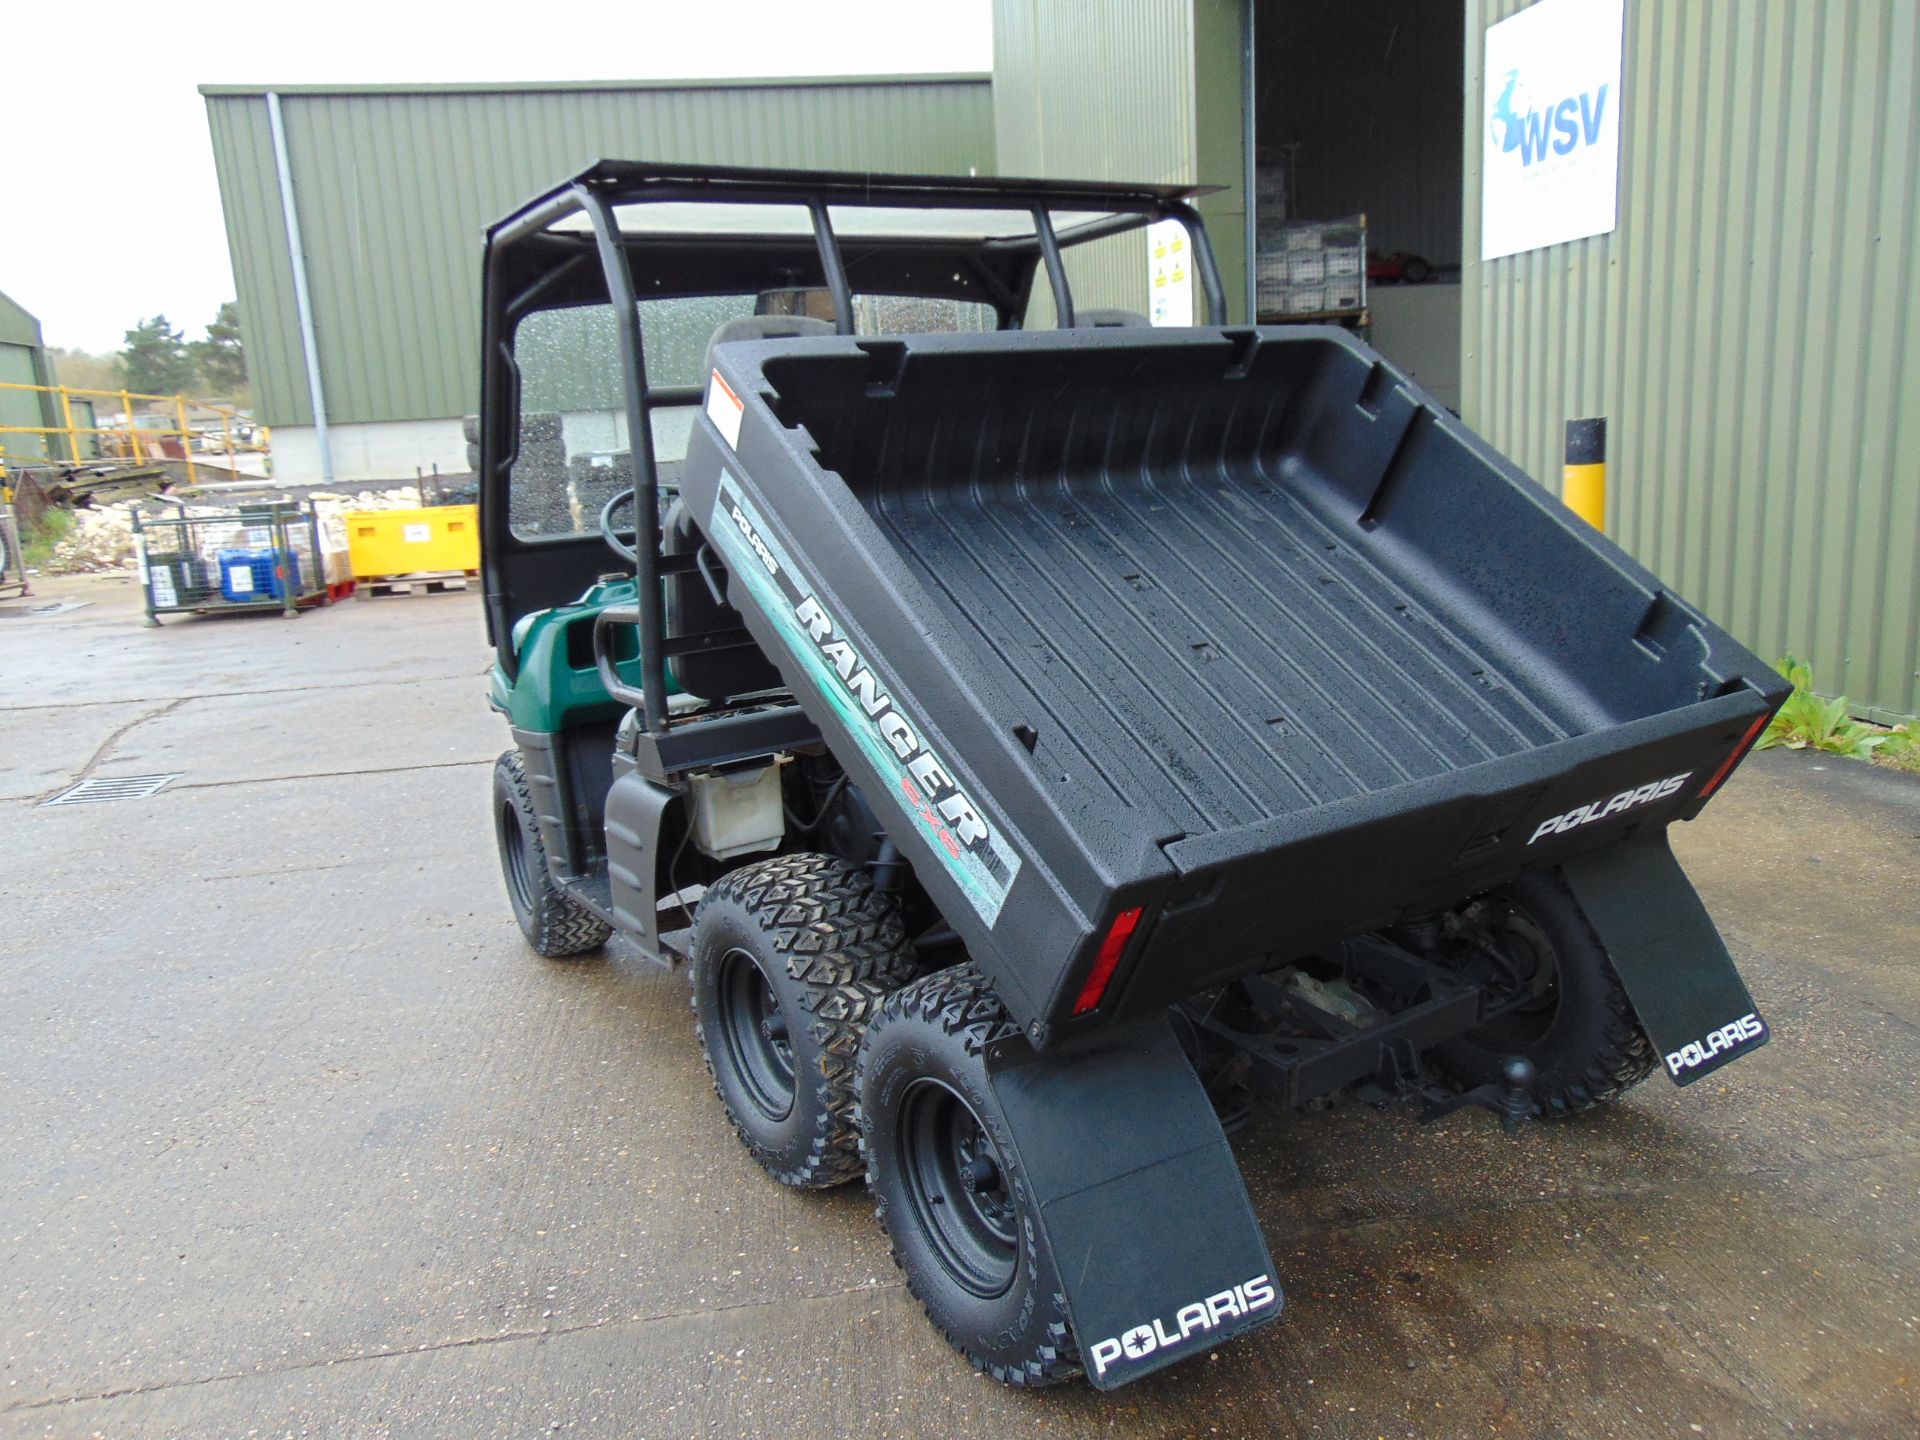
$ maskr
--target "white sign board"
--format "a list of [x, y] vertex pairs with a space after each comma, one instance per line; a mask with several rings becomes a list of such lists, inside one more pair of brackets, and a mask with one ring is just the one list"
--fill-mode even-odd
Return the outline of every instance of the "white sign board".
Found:
[[1150, 320], [1154, 326], [1186, 327], [1193, 324], [1193, 294], [1189, 235], [1184, 223], [1176, 218], [1152, 223], [1146, 230], [1149, 272]]
[[1540, 0], [1537, 4], [1489, 28], [1485, 33], [1481, 253], [1484, 261], [1614, 230], [1616, 224], [1620, 137], [1623, 0]]

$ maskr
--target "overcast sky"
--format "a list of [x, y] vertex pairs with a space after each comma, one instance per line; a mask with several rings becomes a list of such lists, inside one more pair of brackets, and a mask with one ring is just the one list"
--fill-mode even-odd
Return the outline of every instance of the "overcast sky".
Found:
[[514, 4], [381, 0], [261, 0], [165, 7], [110, 0], [76, 9], [18, 0], [0, 20], [0, 52], [8, 56], [0, 163], [8, 204], [0, 222], [0, 288], [41, 320], [48, 345], [111, 352], [138, 318], [160, 312], [196, 339], [221, 302], [234, 297], [204, 104], [195, 87], [203, 83], [530, 81], [976, 71], [991, 69], [991, 0], [520, 0]]

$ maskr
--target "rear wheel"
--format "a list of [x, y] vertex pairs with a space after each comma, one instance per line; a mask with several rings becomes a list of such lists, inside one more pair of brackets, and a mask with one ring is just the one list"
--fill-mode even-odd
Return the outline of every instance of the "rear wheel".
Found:
[[1517, 1003], [1482, 1026], [1434, 1049], [1433, 1060], [1466, 1086], [1501, 1081], [1504, 1060], [1520, 1054], [1535, 1065], [1534, 1105], [1541, 1118], [1564, 1118], [1615, 1099], [1650, 1075], [1658, 1059], [1602, 946], [1558, 873], [1529, 875], [1477, 901], [1468, 910], [1472, 943], [1460, 953], [1463, 973], [1501, 993], [1517, 997]]
[[693, 1001], [697, 1028], [713, 1084], [742, 1142], [760, 1164], [785, 1185], [822, 1189], [857, 1177], [862, 1171], [854, 1118], [854, 1071], [863, 1031], [886, 994], [916, 973], [892, 899], [875, 891], [866, 872], [825, 854], [794, 854], [750, 864], [728, 873], [703, 896], [696, 916], [692, 952]]
[[517, 750], [500, 755], [494, 770], [493, 803], [497, 841], [505, 885], [513, 912], [529, 944], [543, 957], [567, 958], [595, 951], [610, 937], [611, 927], [565, 894], [550, 876], [544, 845], [537, 826], [522, 760]]
[[969, 964], [928, 976], [889, 997], [867, 1032], [860, 1065], [860, 1120], [869, 1184], [896, 1262], [936, 1327], [975, 1366], [1004, 1383], [1035, 1386], [1055, 1383], [1082, 1373], [1058, 1271], [1038, 1221], [1033, 1199], [984, 1069], [987, 1045], [1019, 1031], [981, 976]]

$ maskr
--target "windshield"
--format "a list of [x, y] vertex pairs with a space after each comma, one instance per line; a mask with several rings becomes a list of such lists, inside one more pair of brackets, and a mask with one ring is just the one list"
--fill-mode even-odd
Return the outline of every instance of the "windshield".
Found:
[[[523, 319], [515, 334], [514, 355], [519, 377], [518, 448], [511, 474], [508, 521], [516, 537], [529, 539], [597, 533], [601, 506], [634, 482], [615, 313], [609, 304], [538, 310]], [[753, 315], [804, 315], [833, 322], [831, 295], [818, 288], [784, 288], [755, 294], [695, 296], [643, 300], [637, 303], [649, 390], [698, 391], [706, 382], [709, 345], [727, 323]], [[984, 303], [935, 297], [859, 294], [854, 296], [854, 331], [867, 335], [993, 330], [999, 326], [999, 313]], [[683, 399], [649, 406], [649, 426], [662, 489], [678, 489], [677, 463], [684, 459], [699, 401]]]

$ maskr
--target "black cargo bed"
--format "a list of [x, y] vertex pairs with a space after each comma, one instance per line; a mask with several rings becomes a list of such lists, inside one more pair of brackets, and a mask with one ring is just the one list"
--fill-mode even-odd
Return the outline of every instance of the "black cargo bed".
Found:
[[[747, 406], [737, 445], [703, 424], [685, 468], [690, 509], [755, 598], [736, 597], [745, 618], [1021, 1019], [1079, 1026], [1118, 1017], [1391, 918], [1408, 906], [1452, 901], [1534, 866], [1697, 809], [1701, 788], [1778, 689], [1769, 671], [1343, 331], [1198, 329], [833, 339], [721, 347], [718, 363]], [[890, 698], [987, 819], [1012, 875], [1004, 898], [946, 886], [939, 824], [869, 730]], [[1069, 1006], [1114, 915], [1137, 904], [1145, 917], [1101, 1015], [1073, 1018]], [[1664, 796], [1534, 843], [1542, 822], [1579, 805], [1679, 775], [1692, 777]], [[810, 596], [817, 631], [793, 621]]]
[[1110, 479], [1060, 473], [971, 483], [942, 490], [886, 488], [862, 496], [882, 528], [982, 654], [1005, 661], [1034, 700], [1034, 714], [1077, 748], [1089, 769], [1122, 803], [1153, 806], [1185, 835], [1215, 831], [1432, 776], [1563, 738], [1573, 727], [1521, 693], [1493, 661], [1481, 656], [1249, 464], [1160, 477], [1134, 470]]

